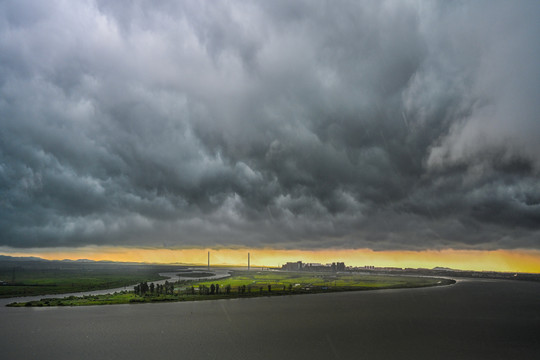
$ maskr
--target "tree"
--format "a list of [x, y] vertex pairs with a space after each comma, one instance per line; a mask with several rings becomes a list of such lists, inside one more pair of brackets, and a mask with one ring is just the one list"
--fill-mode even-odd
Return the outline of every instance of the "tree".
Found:
[[220, 285], [218, 284], [216, 284], [215, 287], [216, 294], [218, 294], [220, 289]]
[[202, 295], [208, 295], [210, 292], [210, 288], [205, 285], [200, 285], [199, 288], [199, 294]]
[[150, 292], [153, 296], [155, 288], [155, 287], [154, 283], [151, 283], [150, 286]]
[[148, 284], [146, 283], [148, 282], [145, 282], [140, 284], [140, 295], [144, 295], [148, 292], [149, 288]]
[[211, 284], [210, 289], [210, 294], [213, 294], [211, 295], [215, 294], [215, 285], [213, 284]]
[[231, 289], [231, 285], [229, 284], [227, 284], [225, 288], [226, 292], [226, 294], [230, 294]]
[[271, 292], [271, 284], [268, 284], [268, 292]]

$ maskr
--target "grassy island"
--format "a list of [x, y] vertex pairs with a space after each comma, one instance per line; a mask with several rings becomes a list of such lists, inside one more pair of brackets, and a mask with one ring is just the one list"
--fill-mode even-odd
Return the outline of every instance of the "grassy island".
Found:
[[191, 301], [249, 297], [290, 295], [348, 291], [407, 288], [448, 285], [456, 282], [454, 280], [439, 278], [400, 276], [353, 274], [319, 273], [267, 271], [233, 271], [230, 277], [211, 281], [185, 280], [157, 285], [147, 282], [138, 284], [133, 291], [124, 291], [114, 294], [44, 299], [35, 301], [8, 304], [8, 306], [74, 306], [120, 304], [183, 301]]

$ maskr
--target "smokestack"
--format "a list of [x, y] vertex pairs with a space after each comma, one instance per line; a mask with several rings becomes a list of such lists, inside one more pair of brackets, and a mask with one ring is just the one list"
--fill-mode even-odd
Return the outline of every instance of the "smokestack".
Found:
[[210, 251], [208, 251], [208, 270], [210, 270]]
[[248, 251], [248, 272], [250, 269], [250, 254]]

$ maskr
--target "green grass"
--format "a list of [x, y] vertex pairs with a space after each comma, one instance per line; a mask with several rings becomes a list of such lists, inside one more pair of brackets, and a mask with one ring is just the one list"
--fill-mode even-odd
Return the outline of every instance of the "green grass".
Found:
[[288, 289], [289, 285], [293, 285], [293, 289], [317, 289], [321, 290], [322, 288], [333, 289], [339, 288], [343, 290], [347, 288], [354, 290], [382, 288], [398, 288], [432, 286], [437, 285], [444, 279], [439, 279], [419, 277], [397, 276], [344, 274], [313, 273], [297, 272], [299, 273], [279, 272], [236, 272], [234, 277], [219, 280], [198, 282], [195, 284], [209, 286], [213, 283], [217, 283], [222, 287], [230, 285], [233, 289], [243, 285], [259, 288], [261, 287], [265, 288], [269, 285], [277, 290], [282, 289], [284, 285]]
[[[174, 295], [159, 295], [147, 294], [143, 296], [136, 295], [132, 292], [123, 292], [114, 294], [78, 297], [71, 297], [60, 299], [45, 299], [24, 303], [14, 303], [7, 306], [73, 306], [142, 303], [173, 301], [190, 301], [246, 297], [292, 295], [300, 294], [363, 290], [389, 289], [447, 285], [455, 283], [455, 281], [446, 279], [400, 276], [342, 274], [271, 272], [241, 272], [235, 271], [231, 277], [212, 281], [188, 281], [184, 280], [176, 284]], [[203, 286], [209, 287], [213, 284], [220, 284], [220, 294], [204, 295], [198, 293], [198, 289]], [[195, 294], [190, 293], [192, 285], [196, 289]], [[231, 288], [229, 294], [225, 293], [228, 284]], [[242, 291], [244, 285], [246, 291]], [[271, 287], [270, 292], [267, 285]]]
[[14, 279], [9, 285], [4, 285], [0, 286], [0, 298], [24, 296], [30, 296], [50, 294], [58, 294], [116, 288], [133, 285], [133, 284], [144, 281], [156, 281], [164, 278], [157, 273], [168, 270], [162, 268], [149, 266], [126, 266], [128, 265], [114, 268], [100, 268], [95, 266], [66, 268], [40, 269], [16, 269], [14, 278], [12, 269], [0, 269], [0, 279]]

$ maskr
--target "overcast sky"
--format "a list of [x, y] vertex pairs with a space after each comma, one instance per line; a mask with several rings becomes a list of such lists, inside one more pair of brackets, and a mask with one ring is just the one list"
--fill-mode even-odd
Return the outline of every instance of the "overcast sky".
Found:
[[101, 245], [157, 247], [227, 247], [421, 249], [461, 248], [484, 249], [540, 248], [540, 1], [183, 1], [16, 1], [0, 1], [0, 245], [14, 248]]

